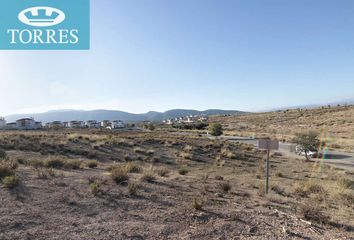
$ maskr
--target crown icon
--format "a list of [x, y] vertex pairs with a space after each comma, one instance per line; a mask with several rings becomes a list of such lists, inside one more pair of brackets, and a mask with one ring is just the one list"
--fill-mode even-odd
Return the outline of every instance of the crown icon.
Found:
[[65, 13], [61, 10], [56, 8], [43, 6], [39, 6], [37, 7], [33, 7], [22, 10], [18, 15], [18, 19], [23, 23], [30, 26], [41, 27], [45, 27], [57, 25], [63, 22], [66, 18]]
[[43, 8], [37, 8], [39, 9], [27, 11], [25, 14], [24, 12], [24, 14], [30, 22], [38, 22], [49, 23], [54, 22], [59, 15], [59, 13], [54, 11], [50, 11], [49, 9]]

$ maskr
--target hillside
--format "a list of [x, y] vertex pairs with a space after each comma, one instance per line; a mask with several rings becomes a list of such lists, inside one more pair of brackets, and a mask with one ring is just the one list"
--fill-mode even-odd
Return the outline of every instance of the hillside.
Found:
[[39, 121], [45, 122], [60, 121], [83, 120], [81, 121], [94, 120], [102, 121], [105, 120], [121, 120], [130, 122], [151, 121], [161, 122], [164, 119], [180, 117], [191, 115], [197, 115], [201, 114], [212, 115], [226, 115], [241, 114], [245, 112], [233, 110], [223, 110], [217, 109], [202, 111], [183, 109], [176, 109], [163, 112], [151, 112], [140, 114], [135, 114], [121, 111], [113, 110], [94, 110], [90, 111], [74, 110], [67, 110], [51, 111], [43, 113], [19, 114], [7, 116], [5, 117], [8, 122], [11, 122], [21, 118], [32, 117]]
[[349, 151], [354, 151], [354, 105], [350, 106], [328, 107], [324, 107], [313, 109], [298, 109], [261, 113], [249, 114], [241, 116], [231, 116], [223, 117], [219, 116], [211, 117], [211, 121], [220, 122], [224, 124], [226, 134], [234, 135], [247, 136], [264, 137], [269, 136], [276, 137], [281, 140], [289, 141], [299, 132], [313, 130], [319, 133], [322, 141], [327, 141], [330, 148], [343, 149]]

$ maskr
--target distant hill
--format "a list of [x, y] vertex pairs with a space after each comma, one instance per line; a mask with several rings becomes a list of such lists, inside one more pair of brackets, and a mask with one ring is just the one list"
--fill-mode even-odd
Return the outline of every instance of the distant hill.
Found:
[[237, 115], [245, 113], [241, 111], [231, 110], [224, 110], [214, 109], [203, 111], [192, 110], [182, 109], [175, 109], [164, 112], [150, 112], [142, 114], [135, 114], [121, 111], [113, 110], [94, 110], [90, 111], [74, 110], [61, 110], [51, 111], [43, 113], [24, 114], [20, 114], [10, 115], [5, 117], [8, 122], [12, 122], [18, 119], [22, 118], [33, 117], [35, 120], [45, 122], [60, 121], [83, 120], [81, 121], [94, 120], [102, 121], [105, 120], [122, 120], [127, 122], [131, 122], [152, 121], [160, 122], [165, 119], [180, 117], [191, 115], [197, 115], [201, 114], [210, 115]]

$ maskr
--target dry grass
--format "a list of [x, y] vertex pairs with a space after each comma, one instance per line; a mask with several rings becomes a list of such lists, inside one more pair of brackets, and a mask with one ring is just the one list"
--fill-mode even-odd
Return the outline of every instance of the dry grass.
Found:
[[96, 160], [91, 160], [87, 162], [86, 165], [88, 168], [96, 168], [98, 165], [98, 161]]
[[203, 203], [202, 201], [197, 199], [198, 198], [194, 198], [193, 201], [192, 205], [194, 209], [198, 211], [202, 211], [203, 209]]
[[144, 170], [144, 171], [141, 177], [140, 176], [140, 181], [145, 182], [151, 183], [155, 181], [156, 177], [154, 171], [151, 169], [147, 169], [149, 170]]
[[124, 184], [128, 183], [129, 178], [128, 173], [126, 169], [127, 168], [121, 167], [117, 167], [112, 169], [111, 176], [113, 180], [114, 181], [118, 184]]

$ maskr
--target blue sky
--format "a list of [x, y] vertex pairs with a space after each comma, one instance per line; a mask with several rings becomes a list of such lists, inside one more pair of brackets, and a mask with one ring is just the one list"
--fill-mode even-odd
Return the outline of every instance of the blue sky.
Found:
[[288, 106], [323, 103], [354, 99], [354, 1], [350, 0], [187, 0], [101, 0], [91, 2], [91, 51], [0, 51], [0, 115], [23, 112], [39, 112], [56, 109], [117, 109], [131, 112], [162, 111], [175, 108], [190, 108], [202, 110], [212, 108], [233, 109], [256, 111]]

